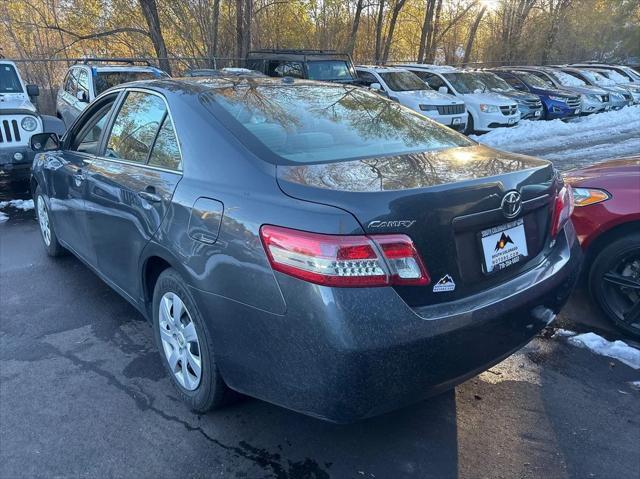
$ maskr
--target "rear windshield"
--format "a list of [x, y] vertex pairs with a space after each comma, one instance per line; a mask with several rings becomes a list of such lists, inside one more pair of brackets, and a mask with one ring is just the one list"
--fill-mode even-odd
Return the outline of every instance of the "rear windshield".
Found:
[[7, 64], [0, 64], [0, 93], [23, 93], [22, 86], [18, 76], [13, 65]]
[[133, 81], [154, 79], [159, 77], [160, 75], [152, 71], [105, 71], [103, 72], [98, 72], [95, 79], [96, 96], [111, 87], [124, 83]]
[[347, 62], [342, 60], [325, 60], [323, 61], [311, 61], [307, 63], [308, 77], [313, 80], [328, 81], [352, 80], [355, 78], [351, 71]]
[[[213, 109], [212, 101], [221, 107], [221, 120], [243, 140], [258, 139], [258, 148], [265, 147], [269, 153], [277, 155], [272, 161], [283, 163], [322, 163], [369, 157], [398, 155], [451, 147], [470, 146], [476, 144], [463, 136], [397, 103], [385, 99], [374, 93], [347, 85], [310, 84], [302, 85], [257, 85], [244, 81], [233, 87], [213, 89], [203, 94], [202, 103]], [[253, 141], [242, 141], [251, 147]]]
[[425, 90], [430, 89], [425, 82], [421, 80], [418, 76], [411, 72], [407, 71], [403, 71], [399, 72], [388, 72], [380, 73], [380, 75], [392, 91], [408, 91]]

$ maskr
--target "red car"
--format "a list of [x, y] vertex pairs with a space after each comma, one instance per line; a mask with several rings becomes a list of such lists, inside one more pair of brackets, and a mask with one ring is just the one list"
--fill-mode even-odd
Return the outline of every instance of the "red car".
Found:
[[582, 169], [570, 171], [565, 174], [565, 179], [573, 188], [575, 207], [572, 217], [580, 242], [586, 254], [584, 266], [591, 296], [616, 325], [635, 336], [640, 337], [640, 155], [601, 163]]

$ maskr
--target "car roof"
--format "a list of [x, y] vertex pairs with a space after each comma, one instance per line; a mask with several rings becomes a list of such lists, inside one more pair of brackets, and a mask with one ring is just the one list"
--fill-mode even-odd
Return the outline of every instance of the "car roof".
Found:
[[379, 72], [400, 72], [409, 71], [405, 68], [401, 67], [390, 66], [370, 65], [357, 65], [355, 69], [372, 70]]
[[414, 69], [418, 69], [435, 73], [459, 72], [462, 71], [452, 66], [446, 65], [423, 64], [417, 63], [409, 63], [407, 64], [399, 64], [396, 66], [403, 68]]
[[251, 60], [264, 60], [268, 59], [291, 60], [305, 61], [332, 60], [350, 60], [350, 56], [346, 53], [333, 50], [320, 50], [302, 49], [298, 50], [290, 49], [263, 49], [259, 50], [252, 50], [247, 54], [247, 58]]

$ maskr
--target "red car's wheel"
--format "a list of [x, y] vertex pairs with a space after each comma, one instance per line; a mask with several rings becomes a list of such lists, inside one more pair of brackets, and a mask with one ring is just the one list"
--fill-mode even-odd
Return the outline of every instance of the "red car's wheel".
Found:
[[589, 285], [592, 296], [617, 326], [635, 336], [640, 338], [640, 234], [633, 234], [618, 239], [600, 251], [592, 265], [589, 276]]

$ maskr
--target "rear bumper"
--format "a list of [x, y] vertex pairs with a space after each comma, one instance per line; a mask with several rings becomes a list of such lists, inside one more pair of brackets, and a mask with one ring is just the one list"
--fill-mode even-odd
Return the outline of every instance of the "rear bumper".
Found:
[[552, 320], [568, 298], [578, 277], [582, 253], [570, 222], [548, 255], [541, 263], [516, 278], [488, 291], [457, 301], [412, 309], [390, 288], [329, 288], [309, 284], [281, 274], [277, 276], [288, 306], [285, 315], [275, 315], [195, 289], [193, 293], [211, 329], [219, 368], [229, 386], [243, 393], [316, 417], [335, 422], [350, 422], [390, 411], [448, 389], [490, 367], [525, 344]]

